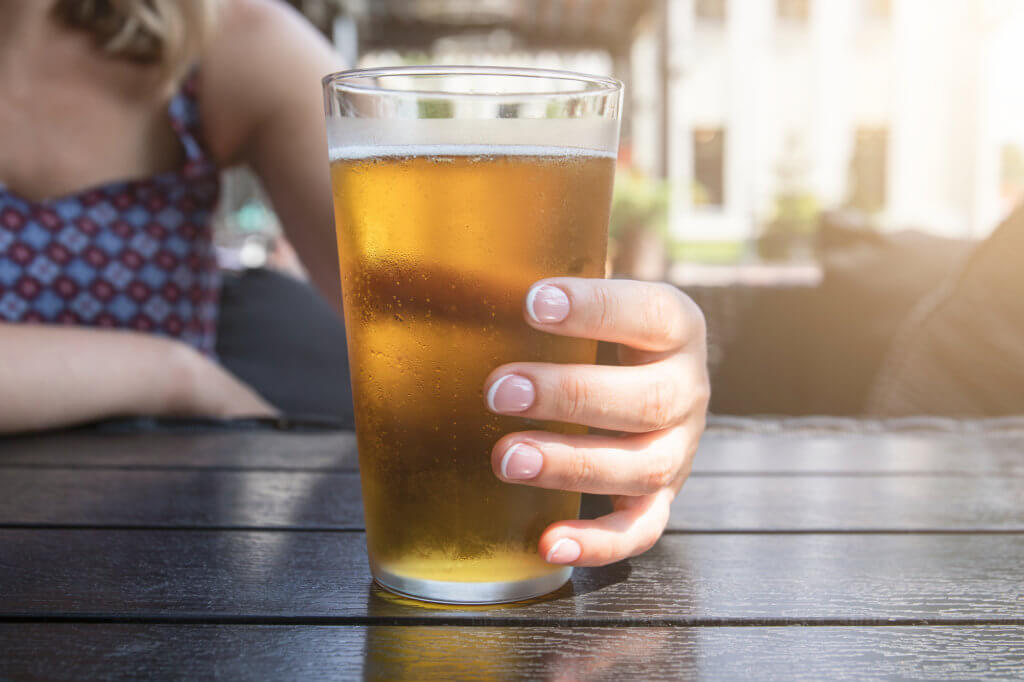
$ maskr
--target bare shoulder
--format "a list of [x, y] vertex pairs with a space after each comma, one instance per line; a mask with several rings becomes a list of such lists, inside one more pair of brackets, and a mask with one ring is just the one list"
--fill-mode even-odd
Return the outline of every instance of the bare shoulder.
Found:
[[289, 5], [275, 0], [226, 0], [223, 5], [217, 32], [204, 54], [200, 66], [200, 103], [207, 143], [218, 162], [225, 166], [235, 164], [245, 156], [247, 146], [264, 126], [271, 125], [274, 119], [321, 106], [320, 79], [328, 73], [342, 68], [340, 57], [320, 33]]

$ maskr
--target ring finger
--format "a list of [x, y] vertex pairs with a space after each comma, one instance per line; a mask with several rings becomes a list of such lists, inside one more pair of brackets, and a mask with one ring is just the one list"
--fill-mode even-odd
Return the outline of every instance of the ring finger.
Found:
[[699, 409], [706, 400], [706, 383], [695, 364], [681, 354], [646, 365], [627, 367], [533, 363], [515, 363], [497, 368], [486, 380], [484, 394], [488, 408], [494, 413], [585, 425], [610, 430], [634, 432], [651, 432], [679, 424], [695, 409]]
[[537, 431], [515, 433], [502, 438], [492, 450], [492, 467], [496, 475], [504, 481], [551, 489], [568, 490], [596, 494], [631, 495], [645, 495], [669, 486], [688, 474], [694, 448], [689, 444], [695, 440], [685, 427], [677, 427], [658, 432], [620, 437], [592, 435], [568, 435]]

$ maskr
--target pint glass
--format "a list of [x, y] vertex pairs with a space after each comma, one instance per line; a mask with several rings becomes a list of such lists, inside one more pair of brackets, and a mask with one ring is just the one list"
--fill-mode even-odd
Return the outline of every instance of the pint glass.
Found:
[[581, 427], [490, 414], [485, 403], [483, 384], [490, 371], [507, 362], [593, 363], [596, 342], [536, 332], [524, 322], [523, 301], [532, 283], [553, 276], [603, 277], [621, 100], [621, 84], [614, 80], [553, 71], [465, 67], [413, 67], [342, 72], [324, 78], [329, 152], [370, 567], [375, 580], [389, 590], [424, 600], [453, 603], [491, 603], [524, 599], [557, 589], [569, 579], [572, 569], [546, 563], [536, 549], [540, 535], [551, 522], [578, 517], [579, 494], [503, 483], [493, 475], [489, 454], [498, 439], [509, 432], [538, 429], [581, 434]]

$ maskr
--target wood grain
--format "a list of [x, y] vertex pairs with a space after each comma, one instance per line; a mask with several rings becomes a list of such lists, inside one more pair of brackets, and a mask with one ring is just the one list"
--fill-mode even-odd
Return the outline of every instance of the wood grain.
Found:
[[8, 469], [0, 473], [0, 525], [51, 525], [93, 527], [116, 526], [218, 528], [315, 528], [343, 530], [363, 530], [363, 514], [358, 474], [298, 471], [145, 470], [97, 469]]
[[99, 679], [114, 681], [148, 679], [458, 680], [719, 680], [723, 679], [814, 680], [912, 679], [917, 680], [1018, 680], [1024, 671], [1024, 628], [995, 626], [953, 627], [593, 628], [388, 626], [323, 627], [208, 625], [33, 624], [0, 624], [0, 679], [57, 682]]
[[1020, 432], [962, 433], [853, 433], [832, 434], [810, 433], [739, 433], [710, 429], [704, 436], [694, 463], [694, 473], [864, 473], [956, 475], [961, 477], [979, 475], [1024, 476], [1024, 437]]
[[325, 470], [354, 471], [358, 468], [355, 435], [351, 431], [300, 433], [265, 430], [246, 430], [199, 433], [97, 433], [80, 431], [13, 437], [0, 437], [0, 467], [117, 468], [163, 469], [167, 468]]
[[[358, 474], [308, 471], [141, 470], [108, 469], [7, 469], [0, 474], [0, 526], [38, 525], [100, 527], [284, 528], [358, 530], [364, 528]], [[673, 506], [669, 530], [718, 531], [957, 530], [1024, 531], [1024, 477], [977, 477], [890, 475], [871, 476], [709, 475], [690, 478]]]
[[[803, 433], [740, 433], [712, 428], [704, 436], [693, 468], [696, 476], [708, 473], [919, 473], [967, 476], [979, 475], [1024, 476], [1024, 438], [1019, 431], [983, 433], [847, 433], [839, 434]], [[355, 435], [350, 432], [316, 433], [285, 433], [259, 430], [238, 432], [115, 434], [72, 432], [0, 439], [0, 467], [119, 468], [200, 468], [312, 470], [354, 471], [357, 467]]]
[[1024, 477], [972, 477], [909, 475], [822, 476], [793, 475], [745, 475], [696, 476], [688, 480], [673, 504], [669, 529], [690, 531], [831, 531], [916, 531], [983, 530], [1024, 531]]
[[[610, 567], [578, 570], [570, 586], [545, 599], [501, 607], [427, 606], [381, 591], [368, 578], [353, 434], [243, 432], [116, 434], [70, 433], [0, 440], [0, 680], [284, 678], [321, 679], [797, 679], [1021, 679], [1024, 673], [1024, 431], [998, 431], [824, 433], [808, 429], [759, 433], [731, 428], [706, 434], [694, 473], [673, 508], [669, 534], [648, 554]], [[605, 498], [588, 497], [587, 515], [600, 514]]]
[[79, 617], [120, 619], [332, 622], [356, 624], [410, 622], [561, 624], [686, 625], [698, 624], [806, 622], [863, 624], [886, 623], [945, 623], [1024, 624], [1024, 586], [1019, 568], [1024, 564], [1024, 535], [856, 535], [669, 535], [643, 557], [604, 568], [580, 570], [569, 587], [545, 601], [506, 608], [428, 608], [371, 588], [361, 533], [310, 532], [43, 530], [0, 530], [0, 618]]

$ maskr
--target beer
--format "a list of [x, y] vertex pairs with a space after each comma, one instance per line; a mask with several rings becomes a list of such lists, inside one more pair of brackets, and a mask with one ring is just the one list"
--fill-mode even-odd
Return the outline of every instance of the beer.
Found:
[[484, 404], [483, 381], [497, 366], [516, 361], [591, 363], [595, 358], [595, 342], [535, 332], [524, 322], [522, 306], [529, 287], [540, 278], [561, 275], [600, 277], [604, 270], [609, 205], [623, 89], [615, 79], [549, 70], [467, 66], [407, 66], [339, 72], [322, 79], [360, 457], [370, 569], [377, 582], [392, 591], [427, 600], [461, 603], [491, 603], [528, 598], [555, 590], [571, 577], [571, 568], [546, 564], [537, 553], [537, 542], [546, 525], [578, 514], [579, 495], [499, 482], [492, 472], [489, 453], [499, 438], [513, 431], [540, 429], [582, 433], [581, 427], [491, 415]]
[[355, 147], [332, 149], [331, 171], [356, 418], [368, 546], [375, 577], [399, 592], [406, 580], [457, 583], [513, 583], [546, 576], [565, 569], [545, 563], [536, 550], [541, 532], [552, 522], [578, 516], [579, 494], [502, 483], [493, 475], [489, 454], [498, 439], [509, 432], [539, 429], [582, 434], [581, 427], [493, 415], [485, 408], [483, 381], [497, 366], [514, 361], [593, 363], [596, 342], [536, 332], [523, 321], [522, 303], [531, 284], [549, 276], [603, 277], [614, 161], [612, 154], [574, 148], [462, 145], [417, 145], [405, 147]]

